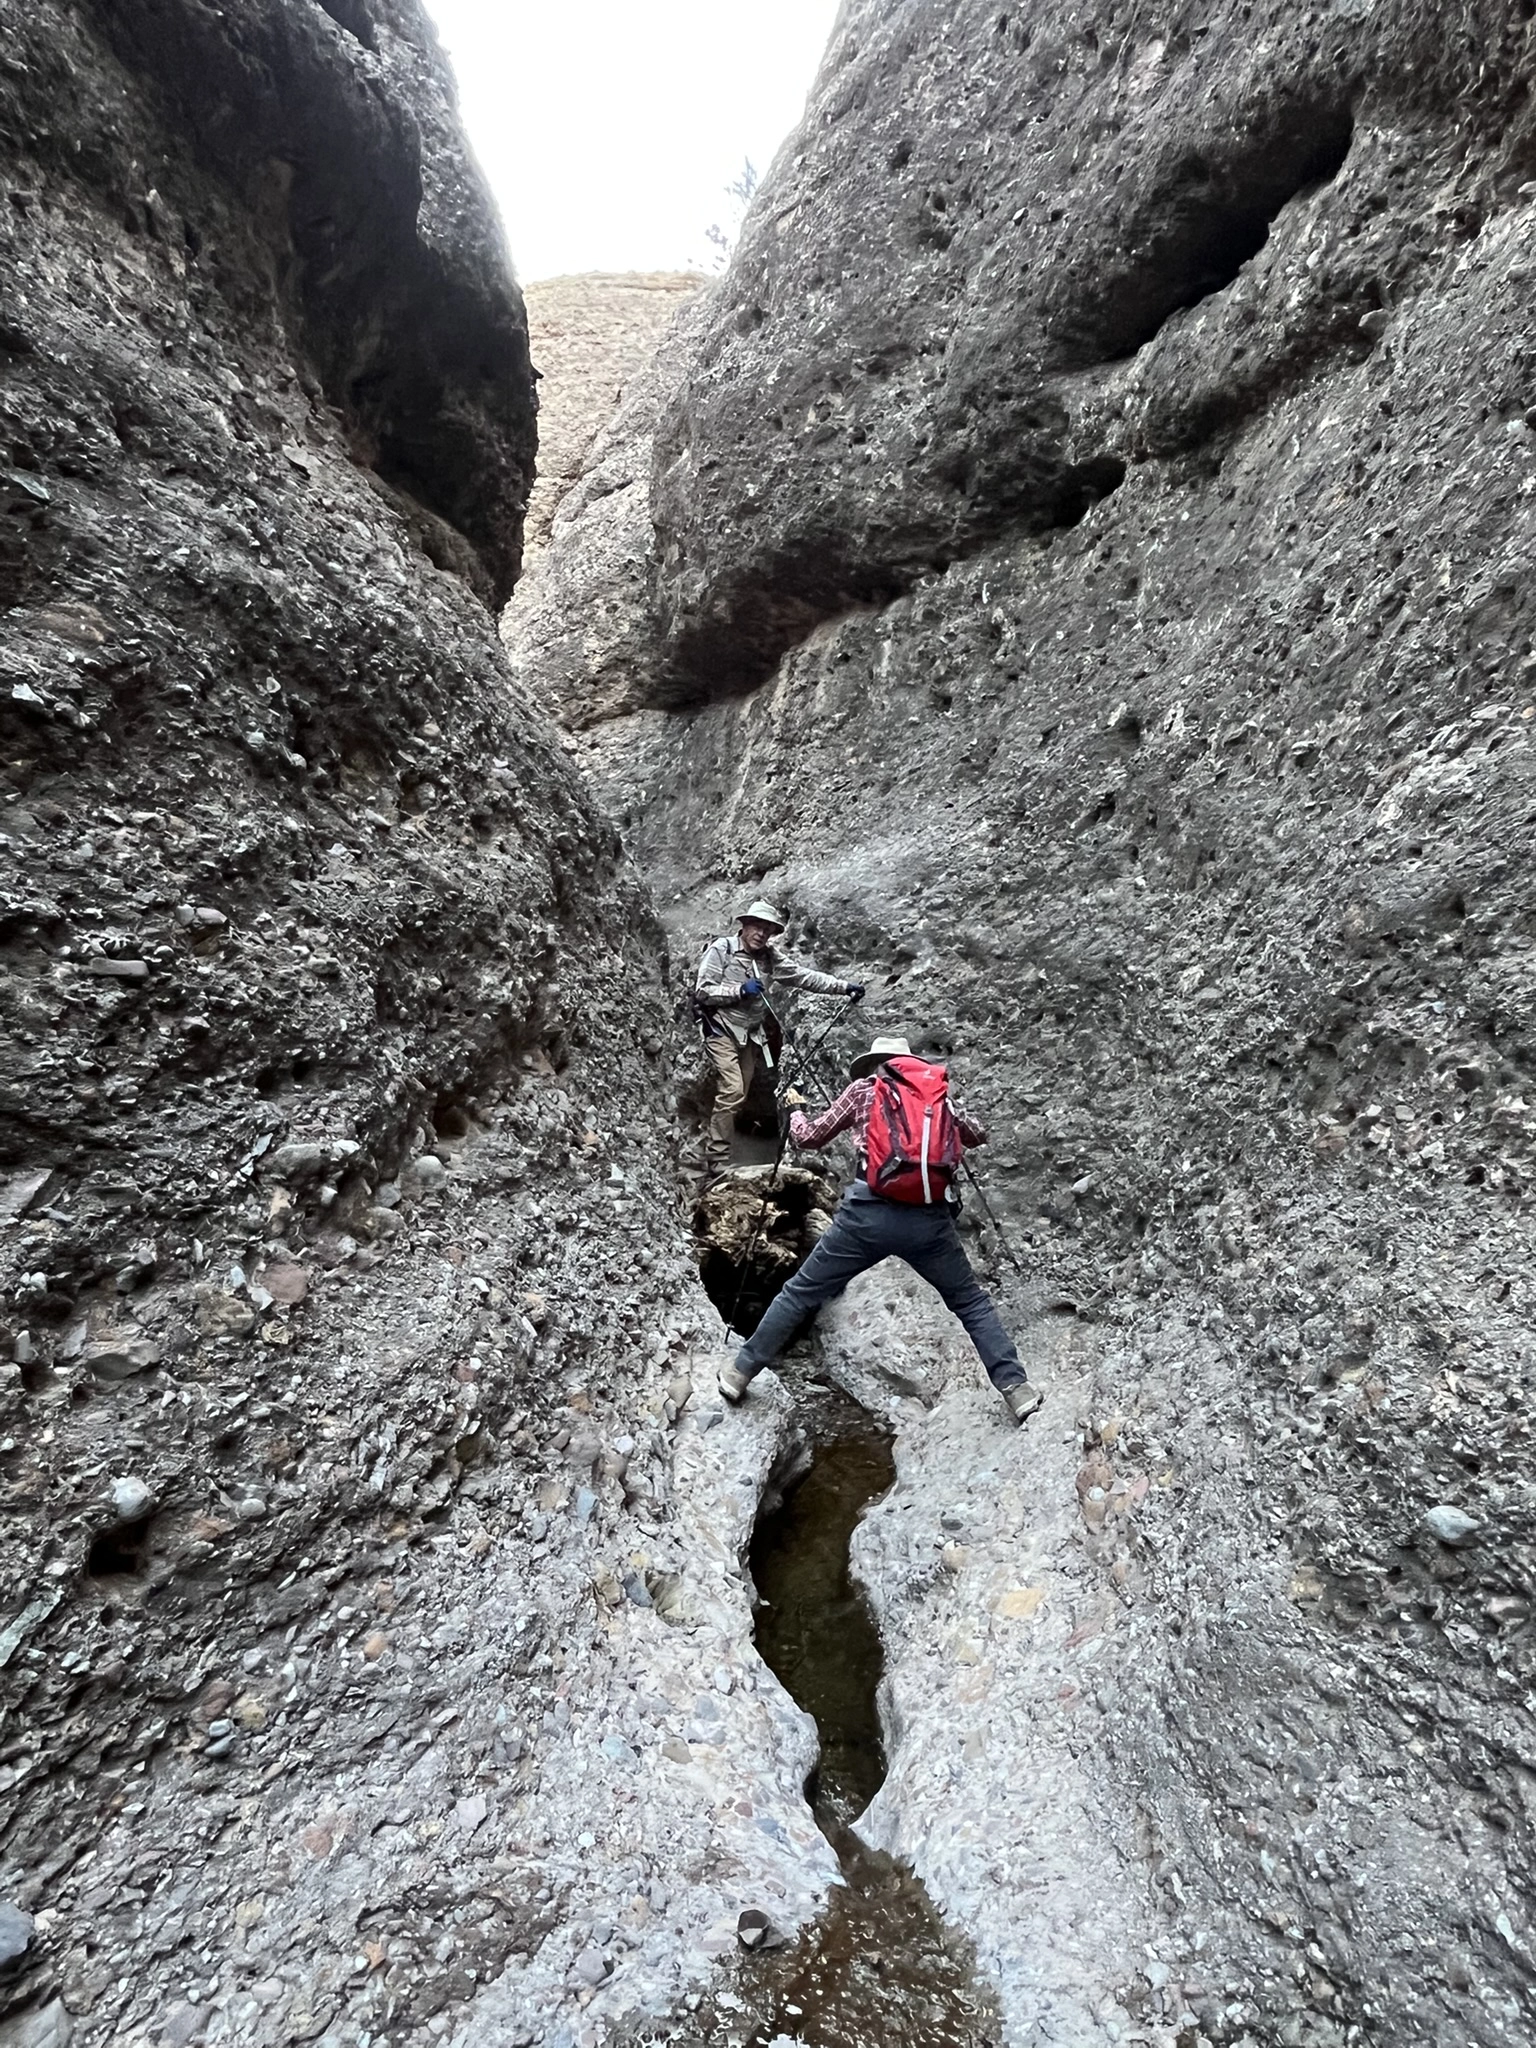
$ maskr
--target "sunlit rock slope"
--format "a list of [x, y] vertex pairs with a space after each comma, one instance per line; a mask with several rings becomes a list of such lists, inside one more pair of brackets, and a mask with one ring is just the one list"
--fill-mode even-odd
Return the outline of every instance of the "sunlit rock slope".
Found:
[[582, 473], [591, 442], [615, 410], [626, 385], [647, 363], [677, 309], [698, 291], [704, 279], [689, 272], [582, 273], [537, 281], [525, 286], [532, 358], [539, 383], [539, 445], [537, 481], [529, 502], [525, 540], [530, 555], [545, 544], [561, 502]]

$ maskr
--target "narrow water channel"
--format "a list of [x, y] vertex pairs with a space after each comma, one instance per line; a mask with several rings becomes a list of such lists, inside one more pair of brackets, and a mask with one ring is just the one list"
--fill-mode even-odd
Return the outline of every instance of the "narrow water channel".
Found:
[[941, 1920], [921, 1884], [904, 1867], [860, 1842], [851, 1825], [879, 1788], [886, 1771], [876, 1702], [883, 1661], [876, 1626], [850, 1570], [849, 1545], [860, 1515], [894, 1480], [890, 1440], [862, 1409], [842, 1395], [796, 1385], [814, 1448], [811, 1467], [781, 1503], [758, 1521], [749, 1562], [757, 1592], [756, 1639], [760, 1652], [793, 1697], [817, 1719], [822, 1755], [806, 1791], [818, 1822], [838, 1853], [844, 1877], [822, 1917], [790, 1947], [754, 1958], [749, 1966], [757, 2023], [746, 2048], [788, 2040], [808, 2048], [995, 2048], [1001, 2037], [994, 2006], [973, 1978], [970, 1944]]

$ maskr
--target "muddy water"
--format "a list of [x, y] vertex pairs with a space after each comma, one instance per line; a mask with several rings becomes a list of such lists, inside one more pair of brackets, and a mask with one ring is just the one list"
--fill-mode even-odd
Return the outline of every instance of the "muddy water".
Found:
[[858, 1406], [833, 1393], [804, 1389], [815, 1454], [808, 1473], [758, 1525], [749, 1562], [759, 1597], [755, 1634], [760, 1652], [794, 1698], [815, 1716], [821, 1736], [821, 1761], [807, 1789], [818, 1822], [838, 1852], [844, 1877], [822, 1918], [791, 1946], [753, 1958], [746, 1968], [755, 2023], [746, 2048], [764, 2048], [781, 2037], [814, 2048], [994, 2048], [1001, 2037], [994, 2007], [972, 1976], [970, 1945], [939, 1918], [920, 1883], [903, 1867], [860, 1843], [850, 1826], [878, 1789], [885, 1772], [876, 1701], [882, 1666], [879, 1636], [849, 1567], [849, 1542], [861, 1513], [895, 1478], [889, 1440]]

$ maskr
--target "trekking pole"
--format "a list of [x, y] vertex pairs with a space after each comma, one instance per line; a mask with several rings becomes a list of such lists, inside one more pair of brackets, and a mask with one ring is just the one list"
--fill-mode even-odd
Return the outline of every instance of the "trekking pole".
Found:
[[780, 1080], [775, 1092], [780, 1100], [789, 1085], [789, 1081], [796, 1064], [803, 1068], [817, 1052], [833, 1029], [855, 1004], [858, 998], [846, 997], [838, 1010], [834, 1011], [819, 1033], [805, 1045], [792, 1044], [786, 1065], [789, 1071], [781, 1070]]
[[1022, 1274], [1029, 1270], [1015, 1252], [1004, 1232], [990, 1204], [977, 1174], [962, 1153], [961, 1167], [965, 1177], [976, 1197], [978, 1204], [996, 1236], [999, 1246], [1015, 1269]]

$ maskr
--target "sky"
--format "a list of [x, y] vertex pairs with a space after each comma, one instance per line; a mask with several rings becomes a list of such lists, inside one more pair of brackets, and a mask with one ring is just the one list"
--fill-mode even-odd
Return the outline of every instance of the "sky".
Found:
[[706, 231], [714, 224], [731, 233], [740, 209], [727, 192], [749, 158], [760, 175], [799, 118], [837, 10], [837, 0], [425, 0], [456, 70], [466, 130], [501, 209], [513, 260], [522, 282], [578, 272], [719, 267]]

